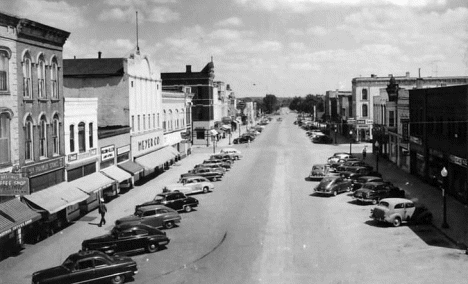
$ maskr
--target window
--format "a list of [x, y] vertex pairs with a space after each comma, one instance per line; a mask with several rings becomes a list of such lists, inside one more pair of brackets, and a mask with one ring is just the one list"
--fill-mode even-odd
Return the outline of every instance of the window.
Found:
[[0, 91], [8, 91], [9, 67], [9, 53], [5, 50], [0, 50]]
[[39, 152], [41, 157], [47, 157], [47, 123], [44, 115], [40, 118], [39, 129]]
[[0, 164], [3, 164], [10, 163], [10, 138], [10, 115], [7, 113], [0, 113]]
[[134, 126], [135, 122], [134, 115], [132, 115], [131, 118], [131, 128], [132, 132], [135, 131], [135, 127]]
[[31, 98], [32, 94], [31, 74], [31, 59], [29, 55], [29, 53], [26, 53], [23, 59], [23, 96], [26, 98]]
[[168, 130], [166, 129], [166, 125], [167, 117], [166, 112], [164, 109], [163, 116], [163, 129], [164, 131]]
[[146, 128], [146, 116], [144, 113], [143, 118], [143, 130], [147, 129]]
[[75, 140], [74, 135], [75, 137], [74, 132], [74, 125], [70, 125], [69, 127], [70, 131], [70, 151], [71, 153], [75, 152]]
[[52, 141], [53, 143], [53, 154], [56, 155], [60, 154], [60, 146], [59, 142], [60, 132], [58, 115], [55, 115], [53, 119]]
[[87, 260], [85, 260], [77, 262], [77, 268], [78, 270], [82, 270], [94, 268], [93, 260], [91, 259]]
[[93, 148], [93, 123], [89, 123], [89, 129], [88, 127], [89, 135], [89, 148]]
[[95, 267], [102, 266], [108, 265], [107, 264], [103, 259], [99, 258], [95, 258], [94, 261], [94, 263]]
[[86, 151], [85, 138], [85, 124], [84, 122], [80, 122], [78, 125], [78, 140], [79, 152], [81, 153]]
[[148, 114], [148, 129], [151, 129], [151, 114]]
[[158, 129], [160, 126], [160, 115], [161, 114], [157, 113], [157, 125]]
[[140, 115], [138, 115], [137, 118], [138, 131], [140, 131]]
[[42, 54], [39, 58], [37, 67], [38, 87], [38, 98], [44, 98], [46, 97], [45, 88], [45, 62]]
[[367, 117], [368, 115], [368, 108], [367, 104], [363, 104], [362, 107], [362, 115], [363, 117]]
[[389, 111], [389, 127], [394, 127], [395, 125], [395, 112], [393, 111]]
[[153, 128], [156, 128], [156, 122], [155, 115], [153, 112]]
[[50, 77], [51, 83], [51, 98], [53, 99], [57, 99], [59, 98], [58, 81], [58, 66], [56, 57], [55, 56], [52, 60]]
[[362, 100], [368, 100], [368, 90], [366, 89], [362, 89]]
[[31, 117], [29, 115], [27, 119], [26, 118], [25, 129], [25, 160], [33, 160], [33, 122]]

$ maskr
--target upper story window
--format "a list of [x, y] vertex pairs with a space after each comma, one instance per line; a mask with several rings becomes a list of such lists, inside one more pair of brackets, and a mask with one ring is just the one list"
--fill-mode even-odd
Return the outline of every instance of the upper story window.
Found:
[[75, 140], [74, 125], [70, 125], [69, 128], [69, 137], [70, 151], [71, 153], [75, 152]]
[[169, 123], [168, 127], [170, 131], [171, 130], [173, 129], [173, 115], [172, 110], [169, 110], [169, 119], [168, 123], [169, 121], [168, 125]]
[[45, 116], [41, 116], [39, 126], [39, 152], [41, 157], [47, 157], [47, 122]]
[[178, 129], [179, 127], [179, 112], [176, 108], [176, 113], [175, 118], [176, 116], [175, 121], [175, 128]]
[[167, 124], [166, 126], [167, 122], [167, 118], [166, 111], [165, 109], [163, 112], [163, 130], [166, 131], [167, 131], [167, 126], [166, 128]]
[[79, 152], [81, 153], [86, 151], [86, 147], [85, 128], [85, 124], [84, 122], [80, 122], [78, 125], [78, 140]]
[[362, 107], [362, 116], [364, 117], [368, 117], [368, 106], [367, 104], [363, 104]]
[[24, 132], [25, 142], [25, 160], [33, 160], [33, 121], [31, 117], [32, 116], [28, 116], [25, 122]]
[[10, 114], [6, 112], [2, 112], [4, 113], [0, 113], [0, 164], [6, 164], [11, 162], [10, 151], [11, 144], [10, 127]]
[[389, 111], [389, 127], [394, 127], [395, 125], [395, 112], [393, 111]]
[[53, 99], [57, 99], [59, 98], [58, 79], [58, 65], [56, 57], [55, 56], [52, 60], [51, 66], [50, 79], [51, 83], [50, 86], [51, 98]]
[[53, 119], [52, 139], [53, 147], [53, 154], [55, 155], [59, 155], [60, 153], [60, 127], [59, 118], [57, 114], [56, 114]]
[[366, 89], [362, 89], [362, 100], [368, 100], [368, 90]]
[[93, 123], [89, 123], [88, 132], [89, 130], [89, 148], [93, 148]]
[[31, 83], [32, 77], [32, 69], [31, 71], [32, 62], [30, 56], [28, 52], [26, 52], [23, 58], [23, 94], [24, 98], [32, 98], [32, 81]]
[[8, 85], [9, 75], [9, 54], [6, 50], [2, 50], [0, 46], [0, 91], [8, 91], [9, 83]]
[[46, 97], [45, 88], [45, 61], [43, 55], [40, 55], [40, 56], [38, 60], [37, 68], [38, 86], [38, 98], [44, 98]]

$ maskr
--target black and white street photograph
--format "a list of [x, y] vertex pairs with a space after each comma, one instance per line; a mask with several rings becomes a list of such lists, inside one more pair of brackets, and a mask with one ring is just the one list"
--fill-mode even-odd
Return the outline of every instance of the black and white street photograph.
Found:
[[285, 284], [466, 283], [468, 279], [468, 1], [461, 0], [22, 0], [3, 0], [0, 6], [0, 284], [132, 283], [137, 284]]

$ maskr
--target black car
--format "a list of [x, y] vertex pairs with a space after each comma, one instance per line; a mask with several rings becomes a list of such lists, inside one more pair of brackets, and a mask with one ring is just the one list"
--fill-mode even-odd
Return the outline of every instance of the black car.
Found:
[[254, 140], [249, 136], [243, 136], [241, 137], [240, 137], [233, 139], [233, 143], [235, 144], [239, 144], [248, 143]]
[[339, 176], [325, 176], [320, 182], [314, 189], [315, 193], [320, 194], [325, 194], [332, 195], [336, 196], [338, 193], [350, 191], [351, 189], [351, 182]]
[[357, 179], [353, 181], [352, 182], [352, 190], [354, 191], [362, 187], [363, 185], [364, 184], [368, 182], [383, 182], [383, 178], [382, 177], [374, 176], [362, 176]]
[[126, 278], [130, 278], [138, 272], [136, 262], [129, 257], [119, 256], [109, 256], [102, 252], [92, 250], [90, 251], [82, 251], [72, 254], [59, 266], [43, 270], [33, 273], [32, 278], [32, 283], [37, 284], [46, 283], [50, 284], [87, 283], [92, 281], [98, 283], [109, 281], [114, 284], [124, 283]]
[[312, 138], [312, 142], [315, 143], [328, 144], [333, 143], [333, 138], [330, 137], [326, 135], [317, 135]]
[[148, 252], [152, 253], [167, 245], [170, 241], [165, 232], [163, 232], [153, 227], [143, 224], [137, 224], [125, 223], [120, 225], [116, 225], [109, 234], [104, 235], [83, 241], [82, 246], [82, 250], [98, 250], [110, 255], [117, 253], [132, 253], [146, 250]]
[[370, 202], [375, 205], [382, 199], [387, 198], [405, 198], [405, 191], [395, 186], [388, 182], [367, 182], [359, 189], [354, 192], [353, 197], [355, 199], [359, 202], [365, 203]]
[[184, 211], [188, 212], [192, 211], [192, 208], [197, 207], [199, 203], [199, 201], [193, 197], [189, 197], [184, 194], [180, 192], [165, 192], [157, 194], [153, 200], [142, 204], [141, 205], [137, 205], [135, 210], [142, 206], [153, 205], [161, 204], [165, 206], [173, 209], [177, 211]]

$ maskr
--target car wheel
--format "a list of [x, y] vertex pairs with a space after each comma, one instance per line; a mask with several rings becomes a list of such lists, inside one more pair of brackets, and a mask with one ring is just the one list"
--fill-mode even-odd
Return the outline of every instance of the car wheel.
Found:
[[114, 284], [120, 284], [124, 283], [125, 279], [125, 275], [116, 275], [111, 278], [111, 283]]
[[203, 193], [207, 193], [209, 190], [209, 188], [205, 186], [204, 188], [203, 186]]
[[150, 242], [148, 243], [146, 248], [147, 252], [152, 253], [156, 252], [159, 248], [158, 244], [154, 242]]
[[378, 201], [377, 199], [373, 199], [372, 202], [373, 205], [375, 205], [379, 202]]
[[401, 219], [400, 217], [396, 217], [393, 221], [392, 223], [394, 227], [397, 227], [401, 225]]
[[333, 191], [333, 196], [336, 196], [337, 195], [337, 191]]
[[164, 226], [166, 229], [170, 229], [174, 227], [175, 225], [173, 221], [169, 221], [165, 222]]
[[186, 205], [184, 209], [185, 209], [186, 212], [191, 212], [192, 211], [192, 207], [190, 205]]

